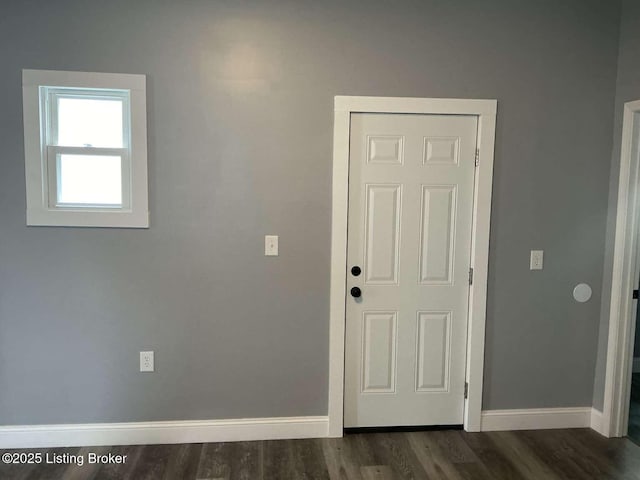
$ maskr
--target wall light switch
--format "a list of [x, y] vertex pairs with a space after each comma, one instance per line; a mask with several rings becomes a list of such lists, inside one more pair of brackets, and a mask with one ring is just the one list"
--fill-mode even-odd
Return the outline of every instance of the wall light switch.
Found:
[[278, 256], [278, 235], [265, 235], [265, 256]]
[[543, 268], [543, 250], [532, 250], [530, 253], [530, 270], [542, 270]]

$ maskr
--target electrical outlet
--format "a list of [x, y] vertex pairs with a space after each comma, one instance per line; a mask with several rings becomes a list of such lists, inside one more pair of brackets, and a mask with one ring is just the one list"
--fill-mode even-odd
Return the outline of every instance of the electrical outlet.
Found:
[[140, 351], [140, 372], [154, 372], [154, 351]]
[[530, 255], [530, 270], [542, 270], [543, 268], [543, 251], [541, 250], [531, 250]]

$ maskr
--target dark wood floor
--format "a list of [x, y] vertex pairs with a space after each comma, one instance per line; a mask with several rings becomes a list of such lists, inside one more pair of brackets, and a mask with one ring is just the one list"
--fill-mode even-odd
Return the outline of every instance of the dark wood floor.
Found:
[[637, 444], [640, 445], [640, 373], [633, 374], [631, 395], [628, 434], [629, 438]]
[[640, 479], [640, 447], [626, 439], [607, 439], [588, 429], [516, 432], [468, 433], [457, 430], [402, 433], [373, 433], [348, 435], [340, 439], [294, 440], [228, 443], [82, 448], [37, 450], [42, 453], [80, 455], [86, 459], [89, 452], [127, 455], [126, 463], [119, 465], [56, 465], [8, 466], [0, 463], [0, 479], [130, 479], [135, 480], [154, 479], [236, 479], [249, 480], [272, 479], [276, 480], [329, 479], [419, 479], [490, 480], [511, 479], [552, 480], [567, 479]]

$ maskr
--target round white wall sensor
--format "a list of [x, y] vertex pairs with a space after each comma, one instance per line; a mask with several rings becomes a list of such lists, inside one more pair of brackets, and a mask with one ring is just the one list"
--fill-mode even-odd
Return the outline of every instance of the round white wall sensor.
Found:
[[582, 303], [587, 302], [591, 298], [592, 294], [592, 290], [589, 285], [584, 283], [579, 283], [581, 284], [576, 285], [573, 291], [573, 296], [576, 301]]

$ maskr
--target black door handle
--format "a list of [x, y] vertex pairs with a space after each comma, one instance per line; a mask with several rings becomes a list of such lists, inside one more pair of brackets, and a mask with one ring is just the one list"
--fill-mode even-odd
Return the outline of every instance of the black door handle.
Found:
[[352, 297], [357, 298], [361, 297], [361, 289], [358, 287], [354, 287], [352, 288], [351, 288], [350, 292], [352, 296]]
[[361, 268], [358, 266], [354, 266], [351, 268], [351, 272], [353, 276], [359, 276], [361, 273]]

